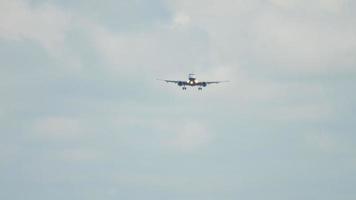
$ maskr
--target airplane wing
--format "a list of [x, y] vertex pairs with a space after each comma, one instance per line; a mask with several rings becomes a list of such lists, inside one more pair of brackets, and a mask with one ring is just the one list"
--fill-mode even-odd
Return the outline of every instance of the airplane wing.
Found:
[[168, 83], [174, 83], [180, 85], [185, 85], [188, 83], [185, 81], [172, 80], [158, 79], [156, 80], [164, 81]]
[[202, 81], [204, 82], [199, 82], [206, 85], [212, 84], [216, 84], [226, 82], [230, 82], [228, 81]]

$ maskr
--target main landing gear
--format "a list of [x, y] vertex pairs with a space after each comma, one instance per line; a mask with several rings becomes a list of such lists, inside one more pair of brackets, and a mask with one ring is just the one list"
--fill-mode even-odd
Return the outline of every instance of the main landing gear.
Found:
[[[186, 87], [182, 87], [182, 90], [187, 90], [187, 88]], [[198, 90], [201, 91], [202, 91], [202, 87], [199, 87]]]

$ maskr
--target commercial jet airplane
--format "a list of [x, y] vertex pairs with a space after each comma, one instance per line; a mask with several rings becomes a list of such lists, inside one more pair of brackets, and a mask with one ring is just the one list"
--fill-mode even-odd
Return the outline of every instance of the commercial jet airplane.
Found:
[[157, 79], [164, 81], [168, 83], [174, 83], [181, 87], [182, 87], [183, 90], [186, 90], [187, 88], [187, 86], [193, 87], [196, 86], [198, 87], [198, 90], [202, 90], [203, 87], [205, 87], [210, 84], [217, 84], [223, 82], [229, 82], [227, 81], [198, 81], [196, 78], [195, 74], [189, 74], [188, 79], [187, 81], [171, 80]]

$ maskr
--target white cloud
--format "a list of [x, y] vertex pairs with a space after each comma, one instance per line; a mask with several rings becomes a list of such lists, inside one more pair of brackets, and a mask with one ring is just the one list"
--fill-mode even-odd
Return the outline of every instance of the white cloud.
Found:
[[[117, 128], [117, 130], [124, 130], [128, 127], [137, 127], [137, 128], [150, 130], [151, 136], [153, 138], [157, 138], [161, 142], [162, 148], [180, 152], [188, 153], [198, 151], [203, 148], [208, 146], [213, 142], [214, 138], [214, 132], [211, 131], [208, 126], [201, 121], [197, 121], [195, 118], [190, 119], [182, 120], [176, 117], [169, 117], [165, 118], [157, 117], [151, 117], [149, 118], [141, 116], [127, 114], [129, 115], [117, 116], [113, 122]], [[160, 108], [150, 107], [151, 112], [163, 113], [167, 114], [165, 108], [165, 111], [160, 111]], [[147, 112], [143, 110], [148, 108], [143, 107], [138, 109], [142, 112]], [[175, 115], [173, 109], [170, 109], [171, 114]], [[133, 138], [132, 142], [136, 143], [137, 138]], [[140, 137], [138, 141], [142, 141]]]
[[[220, 76], [204, 76], [208, 79], [230, 79], [234, 88], [240, 90], [236, 95], [247, 102], [251, 98], [277, 98], [283, 85], [267, 80], [260, 80], [253, 75], [258, 71], [264, 73], [281, 75], [298, 73], [298, 75], [309, 74], [323, 75], [336, 72], [341, 73], [354, 73], [356, 68], [353, 67], [356, 62], [354, 55], [356, 51], [356, 31], [350, 19], [344, 20], [341, 13], [336, 13], [333, 20], [329, 17], [323, 18], [308, 14], [304, 16], [289, 15], [283, 6], [275, 8], [254, 0], [250, 1], [232, 0], [214, 1], [216, 0], [202, 1], [173, 0], [168, 2], [175, 14], [169, 26], [161, 25], [139, 32], [113, 32], [99, 25], [93, 25], [90, 29], [93, 42], [99, 53], [109, 64], [111, 69], [122, 73], [133, 72], [140, 75], [160, 72], [159, 76], [178, 78], [176, 74], [183, 75], [192, 71], [203, 75], [214, 75], [209, 72], [213, 68], [219, 70], [223, 68], [226, 72]], [[320, 6], [327, 4], [343, 5], [347, 2], [329, 0], [325, 1], [312, 1]], [[294, 8], [295, 4], [307, 6], [307, 1], [299, 2], [291, 0], [285, 2], [285, 6]], [[272, 4], [282, 4], [276, 0]], [[249, 64], [255, 67], [250, 70]], [[324, 22], [331, 19], [330, 23]], [[230, 99], [232, 95], [228, 95]]]
[[51, 51], [53, 51], [62, 46], [65, 38], [65, 33], [68, 28], [70, 21], [70, 16], [65, 12], [50, 4], [41, 4], [37, 6], [30, 5], [27, 1], [21, 0], [2, 0], [0, 3], [0, 38], [15, 40], [29, 39], [39, 42], [42, 46]]
[[170, 126], [169, 131], [167, 129], [167, 132], [174, 133], [170, 137], [162, 141], [164, 146], [183, 152], [192, 152], [200, 149], [210, 144], [213, 140], [213, 135], [212, 133], [207, 127], [200, 123], [192, 122], [186, 122], [182, 124], [181, 123], [180, 128], [178, 125], [172, 126]]
[[[303, 1], [291, 0], [283, 1], [275, 0], [271, 2], [282, 7], [273, 7], [259, 1], [233, 1], [229, 0], [217, 1], [213, 0], [207, 1], [184, 1], [171, 1], [177, 13], [184, 11], [191, 18], [190, 27], [198, 27], [206, 31], [209, 35], [209, 41], [211, 45], [211, 50], [210, 54], [219, 65], [239, 65], [242, 60], [259, 66], [260, 69], [268, 71], [313, 73], [315, 74], [324, 73], [328, 70], [345, 73], [356, 70], [352, 67], [356, 62], [354, 55], [356, 51], [356, 29], [354, 25], [355, 20], [345, 15], [342, 11], [348, 1], [336, 0], [327, 0]], [[314, 11], [297, 15], [292, 12], [286, 12], [284, 7], [297, 9], [314, 7]], [[326, 12], [331, 9], [341, 10], [331, 15], [321, 15], [318, 10], [322, 10]]]
[[275, 83], [273, 81], [256, 79], [254, 75], [246, 72], [241, 66], [235, 65], [231, 66], [227, 65], [213, 68], [203, 73], [201, 78], [205, 81], [208, 80], [230, 80], [226, 83], [222, 83], [218, 85], [212, 85], [207, 89], [214, 92], [214, 96], [210, 98], [216, 98], [216, 100], [223, 98], [225, 100], [230, 101], [230, 103], [236, 102], [243, 103], [244, 105], [252, 103], [256, 101], [269, 101], [277, 99], [282, 96], [281, 90], [283, 86]]
[[333, 140], [329, 135], [323, 134], [311, 134], [313, 135], [308, 135], [306, 139], [307, 139], [307, 143], [308, 142], [315, 146], [318, 149], [327, 152], [333, 151], [337, 146], [336, 145], [336, 141]]
[[332, 110], [329, 105], [320, 103], [319, 104], [315, 103], [312, 103], [304, 105], [299, 103], [299, 104], [295, 105], [279, 106], [275, 106], [269, 109], [268, 108], [266, 113], [262, 113], [260, 114], [266, 118], [264, 119], [283, 121], [305, 122], [322, 121], [329, 119], [332, 115]]
[[[211, 105], [220, 107], [224, 104], [224, 109], [228, 109], [232, 113], [239, 113], [248, 118], [255, 119], [259, 119], [271, 121], [289, 121], [294, 122], [299, 121], [325, 121], [331, 119], [337, 110], [332, 99], [328, 98], [327, 89], [322, 83], [316, 82], [290, 81], [278, 81], [266, 78], [262, 79], [248, 72], [242, 68], [237, 66], [221, 66], [208, 71], [202, 75], [202, 80], [207, 79], [219, 79], [220, 76], [229, 80], [231, 82], [210, 86], [204, 92], [208, 93], [209, 97], [209, 101]], [[205, 101], [206, 96], [202, 96], [198, 101]]]
[[354, 140], [350, 139], [351, 135], [354, 135], [349, 132], [344, 132], [340, 131], [336, 132], [316, 130], [304, 133], [305, 144], [307, 145], [306, 147], [313, 151], [329, 154], [341, 154], [345, 156], [345, 158], [348, 157], [351, 159], [355, 155], [356, 151], [355, 144]]
[[176, 29], [169, 25], [168, 26], [162, 25], [162, 26], [140, 32], [113, 32], [103, 27], [97, 26], [91, 27], [91, 38], [99, 54], [109, 65], [111, 70], [119, 71], [124, 73], [135, 72], [140, 75], [145, 75], [141, 72], [154, 73], [158, 71], [168, 73], [180, 72], [184, 71], [188, 74], [194, 68], [201, 66], [203, 61], [208, 59], [208, 42], [205, 37], [201, 37], [202, 35], [195, 30], [187, 29]]
[[0, 121], [3, 121], [5, 119], [6, 115], [5, 112], [6, 114], [6, 110], [4, 109], [0, 109]]
[[85, 129], [84, 127], [78, 119], [62, 117], [48, 117], [46, 118], [40, 119], [34, 122], [33, 126], [33, 130], [36, 136], [47, 139], [75, 139], [82, 135], [84, 133]]
[[328, 70], [336, 71], [355, 70], [349, 67], [356, 62], [355, 58], [351, 56], [352, 52], [356, 52], [356, 28], [351, 28], [345, 24], [337, 24], [333, 23], [325, 24], [321, 21], [317, 20], [311, 20], [295, 17], [285, 16], [271, 12], [264, 12], [254, 23], [250, 33], [251, 33], [254, 40], [251, 44], [250, 52], [267, 65], [275, 65], [270, 69], [301, 71], [311, 73], [319, 73]]
[[22, 148], [17, 144], [6, 144], [3, 142], [0, 146], [0, 166], [7, 163], [18, 159], [19, 155], [21, 154]]
[[189, 24], [191, 20], [190, 16], [182, 12], [181, 13], [177, 13], [175, 17], [174, 16], [173, 24], [173, 28], [181, 26], [184, 26]]
[[335, 135], [330, 133], [323, 132], [317, 131], [313, 131], [315, 132], [310, 132], [306, 134], [305, 135], [305, 141], [308, 146], [313, 150], [320, 151], [326, 153], [340, 153], [351, 152], [355, 151], [355, 150], [352, 145], [348, 144], [348, 142], [344, 141], [342, 141], [340, 137], [335, 137]]
[[281, 8], [288, 9], [308, 10], [313, 11], [321, 11], [335, 13], [342, 12], [343, 9], [345, 9], [349, 0], [269, 0], [272, 4]]
[[96, 160], [102, 158], [102, 154], [97, 151], [98, 150], [92, 149], [85, 149], [79, 148], [77, 149], [68, 149], [58, 152], [58, 157], [66, 161], [82, 162], [83, 161], [91, 161]]

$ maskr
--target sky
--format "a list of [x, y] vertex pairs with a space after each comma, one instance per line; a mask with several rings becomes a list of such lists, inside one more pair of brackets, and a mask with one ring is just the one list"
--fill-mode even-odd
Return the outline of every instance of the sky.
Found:
[[[352, 200], [356, 199], [356, 94], [356, 2], [351, 0], [109, 0], [100, 1], [83, 0], [0, 0], [0, 199], [25, 200], [91, 200], [114, 199], [227, 200], [243, 199], [250, 200], [300, 200]], [[186, 92], [175, 85], [157, 81], [157, 78], [183, 80], [192, 72], [197, 74], [198, 80], [230, 80], [229, 83], [208, 86], [201, 91], [190, 87]]]

